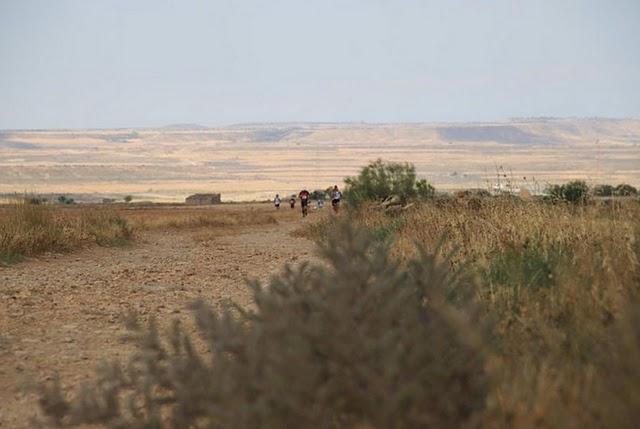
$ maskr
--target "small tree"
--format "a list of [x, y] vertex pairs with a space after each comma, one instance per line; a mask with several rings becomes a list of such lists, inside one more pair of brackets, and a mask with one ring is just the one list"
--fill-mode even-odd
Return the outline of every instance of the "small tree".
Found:
[[356, 205], [364, 201], [370, 201], [383, 200], [391, 196], [397, 196], [404, 202], [410, 199], [418, 197], [427, 197], [433, 195], [435, 189], [424, 180], [417, 181], [414, 164], [407, 163], [385, 162], [379, 159], [362, 169], [357, 177], [351, 177], [346, 179], [345, 199], [350, 203]]
[[133, 197], [130, 195], [128, 195], [124, 197], [125, 204], [126, 203], [130, 203], [132, 201]]
[[563, 185], [553, 184], [552, 185], [548, 185], [545, 192], [548, 198], [554, 201], [557, 201], [564, 200], [563, 191]]
[[589, 188], [587, 184], [583, 181], [572, 181], [562, 186], [563, 190], [563, 196], [566, 201], [573, 203], [584, 203], [588, 198]]

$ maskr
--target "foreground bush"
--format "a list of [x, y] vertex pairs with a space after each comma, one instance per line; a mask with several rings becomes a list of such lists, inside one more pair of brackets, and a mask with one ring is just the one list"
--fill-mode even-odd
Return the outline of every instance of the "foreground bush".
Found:
[[358, 205], [366, 201], [380, 201], [393, 196], [397, 197], [403, 202], [415, 198], [424, 198], [432, 196], [435, 192], [433, 187], [424, 180], [417, 180], [415, 168], [411, 163], [402, 163], [384, 162], [379, 159], [363, 168], [357, 177], [346, 178], [345, 200], [352, 205]]
[[93, 384], [81, 391], [73, 401], [67, 402], [56, 384], [45, 389], [41, 403], [51, 421], [63, 426], [87, 423], [98, 423], [117, 428], [204, 427], [208, 428], [459, 427], [472, 424], [485, 405], [488, 383], [485, 367], [486, 351], [469, 279], [450, 271], [447, 263], [439, 263], [434, 256], [424, 251], [402, 265], [390, 258], [387, 246], [361, 230], [343, 226], [321, 248], [326, 264], [286, 270], [266, 287], [253, 283], [255, 310], [245, 312], [229, 306], [218, 312], [204, 304], [196, 305], [196, 319], [202, 339], [191, 338], [178, 324], [166, 338], [160, 335], [153, 324], [146, 330], [134, 324], [138, 351], [124, 368], [114, 364], [101, 370]]
[[95, 243], [103, 246], [122, 245], [132, 238], [132, 230], [124, 219], [110, 211], [91, 209], [80, 209], [72, 211], [39, 204], [16, 204], [4, 208], [0, 214], [0, 264], [6, 264], [17, 261], [26, 256], [33, 256], [51, 251], [58, 252], [68, 251], [89, 243]]

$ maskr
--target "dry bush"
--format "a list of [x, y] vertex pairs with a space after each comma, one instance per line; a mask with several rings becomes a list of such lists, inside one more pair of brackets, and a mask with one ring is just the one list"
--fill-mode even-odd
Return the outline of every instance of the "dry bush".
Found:
[[66, 209], [44, 205], [20, 203], [2, 207], [0, 214], [0, 263], [11, 263], [24, 257], [37, 255], [49, 251], [64, 252], [92, 243], [104, 246], [122, 245], [132, 238], [132, 230], [124, 219], [112, 211], [103, 209], [87, 208]]
[[363, 231], [342, 224], [320, 249], [326, 264], [288, 268], [267, 285], [252, 284], [256, 309], [247, 311], [229, 306], [218, 312], [203, 303], [196, 305], [196, 319], [202, 339], [191, 338], [177, 323], [167, 337], [160, 336], [153, 323], [147, 330], [133, 324], [138, 351], [125, 366], [105, 365], [92, 384], [81, 390], [73, 401], [68, 403], [56, 382], [44, 389], [41, 402], [50, 424], [65, 426], [92, 423], [114, 428], [204, 427], [209, 428], [456, 427], [473, 426], [484, 408], [489, 382], [485, 369], [486, 348], [479, 309], [469, 293], [474, 289], [470, 279], [424, 250], [403, 265], [389, 257], [388, 246]]

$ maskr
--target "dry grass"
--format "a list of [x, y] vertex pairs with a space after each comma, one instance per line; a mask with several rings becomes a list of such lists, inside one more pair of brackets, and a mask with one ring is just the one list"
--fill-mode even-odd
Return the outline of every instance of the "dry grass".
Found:
[[129, 221], [134, 228], [142, 230], [183, 229], [216, 228], [231, 228], [241, 226], [276, 224], [277, 220], [272, 206], [264, 204], [243, 204], [241, 205], [230, 205], [194, 208], [186, 206], [178, 206], [156, 207], [152, 205], [134, 208], [120, 208], [119, 213]]
[[[639, 416], [640, 402], [640, 203], [631, 200], [616, 206], [573, 206], [507, 198], [506, 199], [446, 199], [432, 201], [402, 212], [390, 214], [373, 207], [351, 213], [351, 222], [366, 226], [378, 239], [392, 242], [391, 252], [403, 262], [416, 256], [416, 243], [450, 257], [450, 265], [467, 268], [477, 279], [476, 295], [486, 310], [486, 320], [495, 321], [492, 356], [488, 364], [494, 378], [483, 415], [484, 424], [493, 427], [633, 427]], [[311, 232], [322, 236], [330, 221]]]
[[86, 208], [72, 210], [50, 206], [19, 203], [11, 205], [3, 206], [0, 210], [0, 264], [6, 265], [20, 260], [25, 257], [38, 255], [47, 252], [66, 252], [92, 243], [104, 246], [122, 245], [128, 242], [132, 237], [133, 233], [126, 221], [113, 210]]
[[[194, 232], [193, 238], [200, 241], [208, 241], [227, 230], [239, 227], [275, 224], [277, 219], [270, 204], [236, 205], [197, 208], [181, 206], [129, 206], [75, 205], [67, 206], [18, 203], [0, 206], [0, 264], [11, 264], [24, 258], [48, 252], [67, 252], [91, 244], [103, 246], [123, 245], [133, 239], [136, 231], [188, 230]], [[282, 211], [278, 217], [284, 219], [298, 215], [298, 211], [291, 213]]]

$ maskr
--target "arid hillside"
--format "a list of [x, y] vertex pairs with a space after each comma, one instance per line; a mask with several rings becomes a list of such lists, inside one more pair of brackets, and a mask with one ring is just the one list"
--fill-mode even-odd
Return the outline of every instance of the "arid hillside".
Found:
[[325, 188], [357, 172], [359, 167], [376, 158], [392, 161], [412, 161], [418, 172], [440, 189], [494, 186], [498, 175], [536, 192], [549, 183], [583, 178], [592, 183], [629, 183], [640, 186], [640, 120], [586, 119], [523, 119], [497, 123], [389, 124], [248, 124], [219, 128], [180, 126], [155, 129], [0, 131], [0, 193], [32, 191], [45, 193], [86, 194], [84, 198], [133, 194], [136, 200], [179, 201], [192, 192], [220, 191], [224, 200], [249, 200], [270, 198], [276, 192], [286, 194], [302, 187]]

